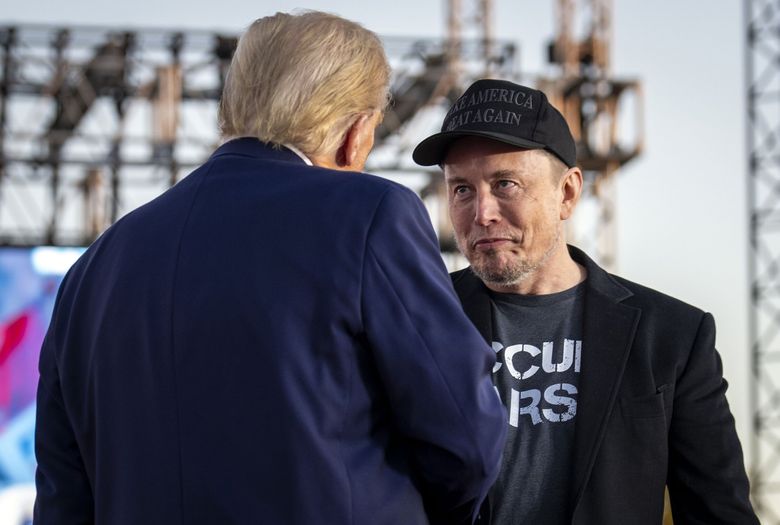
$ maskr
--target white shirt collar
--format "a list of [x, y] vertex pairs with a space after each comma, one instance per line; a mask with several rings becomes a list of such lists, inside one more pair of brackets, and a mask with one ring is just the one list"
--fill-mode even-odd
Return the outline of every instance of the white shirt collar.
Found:
[[290, 150], [303, 160], [307, 165], [312, 166], [314, 165], [311, 161], [304, 153], [294, 146], [290, 144], [283, 144], [283, 146]]

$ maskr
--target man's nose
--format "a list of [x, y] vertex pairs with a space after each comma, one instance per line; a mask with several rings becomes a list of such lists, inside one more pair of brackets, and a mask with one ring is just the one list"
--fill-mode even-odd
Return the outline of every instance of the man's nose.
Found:
[[483, 193], [477, 197], [476, 201], [475, 220], [476, 225], [485, 226], [500, 221], [501, 217], [498, 203], [495, 197], [489, 193]]

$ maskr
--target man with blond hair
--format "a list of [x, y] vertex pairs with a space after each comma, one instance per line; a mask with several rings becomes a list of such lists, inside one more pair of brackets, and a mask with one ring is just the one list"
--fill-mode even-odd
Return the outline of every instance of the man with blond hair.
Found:
[[41, 354], [36, 447], [38, 462], [35, 524], [93, 523], [104, 524], [448, 524], [471, 523], [498, 471], [506, 417], [489, 379], [495, 356], [461, 311], [438, 253], [437, 243], [422, 203], [411, 191], [384, 179], [351, 173], [362, 171], [388, 97], [389, 68], [378, 37], [355, 23], [324, 13], [308, 12], [296, 15], [279, 14], [256, 21], [241, 38], [226, 79], [219, 117], [225, 143], [200, 167], [168, 192], [123, 218], [90, 247], [64, 280]]

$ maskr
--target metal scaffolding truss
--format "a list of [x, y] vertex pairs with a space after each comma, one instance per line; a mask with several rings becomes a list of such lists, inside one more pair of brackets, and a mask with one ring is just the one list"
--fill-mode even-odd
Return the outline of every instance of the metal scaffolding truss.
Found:
[[212, 120], [224, 73], [236, 42], [235, 37], [209, 34], [154, 31], [136, 32], [89, 28], [0, 27], [0, 202], [0, 244], [85, 244], [121, 215], [166, 188], [209, 153], [216, 142]]
[[[119, 217], [167, 189], [206, 159], [219, 142], [216, 124], [217, 104], [237, 36], [207, 32], [25, 26], [0, 28], [0, 245], [80, 245], [87, 244]], [[374, 166], [388, 176], [410, 169], [399, 162], [401, 149], [410, 147], [412, 141], [402, 136], [423, 107], [448, 99], [457, 88], [448, 76], [452, 46], [445, 40], [400, 38], [388, 38], [384, 41], [394, 73], [392, 88], [393, 103], [377, 135], [377, 149], [384, 152], [382, 164]], [[474, 39], [457, 43], [458, 59], [466, 74], [482, 74], [487, 63], [495, 73], [509, 78], [514, 75], [515, 48], [509, 43]]]
[[749, 171], [748, 181], [750, 242], [749, 249], [750, 296], [750, 328], [753, 378], [752, 389], [753, 434], [751, 475], [754, 502], [765, 523], [780, 523], [780, 382], [780, 249], [780, 37], [780, 0], [745, 0], [747, 103], [748, 115], [747, 136]]
[[[217, 103], [237, 39], [237, 35], [192, 31], [146, 30], [38, 26], [0, 27], [0, 245], [86, 245], [121, 216], [166, 190], [204, 161], [219, 143], [216, 123]], [[568, 119], [578, 144], [578, 160], [586, 175], [588, 189], [576, 223], [589, 226], [570, 233], [573, 240], [587, 248], [608, 267], [615, 261], [613, 179], [617, 169], [641, 153], [641, 114], [636, 120], [635, 142], [626, 146], [620, 143], [617, 122], [627, 98], [641, 110], [641, 93], [638, 82], [612, 79], [609, 68], [609, 0], [559, 0], [561, 23], [549, 57], [559, 76], [534, 80], [528, 75], [521, 79], [514, 44], [491, 37], [491, 1], [477, 0], [469, 11], [461, 0], [449, 0], [447, 37], [443, 39], [383, 38], [393, 72], [391, 89], [393, 101], [376, 136], [376, 145], [366, 170], [397, 180], [418, 191], [428, 206], [444, 252], [457, 251], [446, 211], [446, 195], [439, 169], [424, 170], [411, 162], [411, 150], [421, 138], [438, 130], [445, 112], [461, 91], [476, 78], [488, 76], [517, 80], [544, 89]], [[574, 33], [573, 20], [579, 6], [589, 13], [583, 37]]]
[[[585, 176], [584, 198], [569, 226], [569, 238], [596, 258], [602, 266], [612, 271], [617, 270], [617, 200], [615, 179], [620, 169], [641, 154], [644, 142], [643, 105], [641, 83], [636, 79], [614, 78], [611, 69], [612, 33], [612, 0], [557, 0], [557, 33], [549, 48], [550, 61], [559, 66], [560, 72], [557, 77], [540, 80], [540, 88], [547, 93], [554, 105], [561, 110], [577, 142], [578, 162]], [[632, 113], [633, 129], [620, 128], [621, 115]]]

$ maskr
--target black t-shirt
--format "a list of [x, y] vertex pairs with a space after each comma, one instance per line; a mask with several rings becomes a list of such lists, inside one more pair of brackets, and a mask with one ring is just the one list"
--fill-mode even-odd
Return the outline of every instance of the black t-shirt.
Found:
[[567, 290], [550, 295], [530, 296], [491, 292], [493, 323], [492, 345], [497, 354], [498, 361], [494, 369], [494, 382], [509, 415], [509, 427], [500, 474], [491, 492], [491, 505], [493, 509], [493, 523], [499, 525], [556, 525], [568, 523], [575, 425], [577, 412], [579, 373], [581, 364], [584, 299], [584, 283]]

